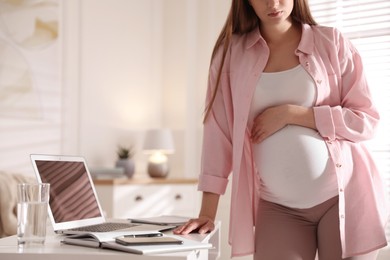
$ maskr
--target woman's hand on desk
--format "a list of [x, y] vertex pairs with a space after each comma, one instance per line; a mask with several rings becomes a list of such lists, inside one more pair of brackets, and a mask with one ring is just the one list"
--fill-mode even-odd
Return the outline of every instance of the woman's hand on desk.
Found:
[[173, 234], [184, 235], [188, 234], [192, 232], [196, 232], [200, 234], [204, 234], [211, 231], [215, 228], [214, 222], [216, 214], [217, 207], [218, 207], [219, 196], [220, 195], [208, 192], [203, 192], [201, 211], [200, 209], [199, 217], [194, 219], [190, 219], [187, 223], [173, 230]]
[[173, 230], [173, 233], [179, 235], [184, 235], [188, 234], [192, 232], [197, 232], [200, 234], [204, 234], [213, 230], [214, 230], [215, 226], [214, 224], [214, 220], [208, 217], [204, 216], [197, 217], [199, 218], [189, 220], [185, 225], [180, 226]]

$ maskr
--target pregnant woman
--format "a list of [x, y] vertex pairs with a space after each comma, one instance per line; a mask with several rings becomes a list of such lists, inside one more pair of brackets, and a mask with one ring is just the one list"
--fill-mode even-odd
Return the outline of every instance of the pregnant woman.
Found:
[[388, 213], [382, 181], [370, 154], [363, 143], [372, 138], [379, 120], [379, 115], [373, 103], [364, 73], [360, 55], [353, 45], [337, 29], [318, 25], [312, 17], [306, 0], [233, 0], [227, 20], [214, 48], [210, 66], [204, 129], [201, 173], [199, 179], [199, 188], [203, 193], [202, 206], [198, 217], [177, 228], [174, 232], [178, 234], [186, 234], [194, 230], [203, 233], [213, 230], [220, 195], [224, 194], [230, 176], [232, 180], [232, 190], [229, 237], [233, 256], [253, 254], [255, 260], [314, 260], [316, 253], [320, 260], [375, 260], [379, 248], [387, 245], [384, 228]]

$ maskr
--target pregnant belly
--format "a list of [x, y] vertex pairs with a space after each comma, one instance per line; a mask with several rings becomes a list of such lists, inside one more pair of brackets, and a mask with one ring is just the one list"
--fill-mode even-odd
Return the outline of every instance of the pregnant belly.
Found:
[[263, 187], [265, 199], [276, 202], [275, 200], [290, 201], [301, 201], [313, 193], [318, 194], [322, 192], [329, 193], [329, 190], [336, 190], [336, 177], [329, 171], [330, 160], [328, 150], [324, 141], [317, 131], [312, 129], [294, 125], [288, 125], [259, 144], [254, 144], [254, 159], [258, 168]]

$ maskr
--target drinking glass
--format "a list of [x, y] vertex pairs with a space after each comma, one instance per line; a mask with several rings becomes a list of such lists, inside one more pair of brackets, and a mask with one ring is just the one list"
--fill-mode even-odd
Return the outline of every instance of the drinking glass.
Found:
[[18, 199], [17, 210], [17, 241], [19, 246], [38, 244], [44, 245], [46, 234], [46, 225], [50, 188], [50, 184], [46, 183], [22, 183], [17, 185], [17, 195]]

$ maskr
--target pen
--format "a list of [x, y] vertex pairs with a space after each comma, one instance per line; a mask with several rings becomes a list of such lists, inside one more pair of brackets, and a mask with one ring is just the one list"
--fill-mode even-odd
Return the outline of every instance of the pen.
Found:
[[124, 235], [124, 237], [135, 237], [133, 238], [138, 237], [159, 237], [164, 235], [161, 233], [150, 233], [148, 234], [142, 234], [128, 235]]

